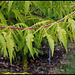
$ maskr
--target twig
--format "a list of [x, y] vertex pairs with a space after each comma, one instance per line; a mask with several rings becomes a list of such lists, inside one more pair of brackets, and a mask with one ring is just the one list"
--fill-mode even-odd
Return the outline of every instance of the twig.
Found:
[[31, 14], [36, 15], [41, 17], [44, 18], [46, 18], [46, 16], [34, 13]]
[[0, 65], [2, 65], [6, 67], [7, 68], [8, 67], [5, 63], [1, 62], [0, 61]]
[[38, 8], [34, 8], [32, 12], [30, 13], [34, 13], [36, 11], [40, 9]]
[[31, 12], [34, 16], [35, 15], [45, 18], [46, 18], [46, 16], [34, 13], [36, 11], [40, 9], [38, 8], [34, 8], [35, 9]]
[[8, 26], [12, 18], [12, 15], [8, 22]]

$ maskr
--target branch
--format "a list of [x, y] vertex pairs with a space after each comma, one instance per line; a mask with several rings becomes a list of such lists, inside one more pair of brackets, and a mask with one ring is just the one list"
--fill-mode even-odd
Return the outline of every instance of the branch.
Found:
[[46, 18], [46, 16], [34, 13], [31, 14], [39, 16], [45, 18]]
[[[17, 28], [12, 26], [10, 27], [8, 28], [10, 29], [27, 29], [25, 28]], [[41, 27], [37, 27], [33, 28], [29, 27], [28, 29], [39, 29]], [[64, 18], [55, 22], [58, 23], [66, 19]], [[42, 28], [48, 27], [52, 25], [52, 24], [44, 26]], [[75, 12], [74, 12], [70, 14], [70, 16], [74, 14], [75, 14]], [[3, 27], [1, 26], [0, 28], [5, 28], [7, 27]], [[67, 17], [69, 17], [68, 15]]]
[[46, 16], [34, 13], [36, 11], [40, 9], [38, 8], [34, 8], [32, 12], [30, 12], [34, 15], [36, 15], [42, 17], [42, 18], [46, 18]]

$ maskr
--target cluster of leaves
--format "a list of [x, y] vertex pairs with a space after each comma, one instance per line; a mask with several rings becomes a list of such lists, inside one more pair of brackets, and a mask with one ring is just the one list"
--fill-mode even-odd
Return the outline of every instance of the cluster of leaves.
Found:
[[[67, 53], [67, 48], [69, 37], [70, 37], [72, 44], [74, 40], [75, 42], [75, 23], [74, 18], [75, 20], [75, 14], [74, 14], [71, 16], [69, 16], [70, 13], [74, 13], [75, 7], [74, 9], [75, 2], [73, 1], [45, 1], [47, 2], [43, 1], [42, 2], [40, 1], [0, 1], [0, 26], [4, 26], [7, 28], [1, 29], [0, 30], [0, 45], [1, 53], [4, 54], [4, 57], [8, 57], [9, 55], [10, 59], [10, 63], [12, 63], [12, 58], [16, 57], [16, 53], [19, 52], [21, 52], [23, 56], [26, 56], [29, 51], [31, 55], [34, 59], [34, 54], [38, 55], [38, 53], [41, 52], [37, 49], [40, 48], [42, 40], [44, 39], [42, 38], [47, 38], [50, 46], [51, 47], [52, 55], [53, 57], [54, 49], [54, 43], [57, 43], [57, 45], [59, 40], [63, 45], [65, 48]], [[65, 16], [65, 20], [63, 22], [57, 23], [56, 20], [58, 20], [64, 17]], [[18, 29], [9, 29], [9, 27], [12, 27], [10, 26], [21, 28], [26, 28], [22, 30]], [[38, 29], [27, 29], [31, 27], [41, 27]], [[50, 26], [45, 28], [42, 26], [50, 25], [48, 24], [53, 24]], [[42, 16], [46, 16], [46, 18], [42, 18]], [[69, 17], [66, 16], [67, 14]], [[38, 16], [41, 15], [41, 17]]]

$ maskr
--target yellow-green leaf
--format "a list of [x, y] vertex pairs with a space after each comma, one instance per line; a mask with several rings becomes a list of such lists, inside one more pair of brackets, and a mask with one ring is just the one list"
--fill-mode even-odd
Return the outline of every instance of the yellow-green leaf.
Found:
[[11, 65], [12, 64], [12, 60], [14, 48], [14, 42], [12, 38], [11, 33], [6, 37], [7, 42], [7, 46], [9, 54], [10, 60]]
[[26, 16], [29, 11], [29, 9], [30, 1], [25, 1], [25, 14]]
[[54, 49], [54, 41], [51, 35], [47, 34], [46, 30], [45, 29], [45, 33], [48, 40], [49, 44], [51, 48], [52, 55], [53, 57]]
[[25, 44], [24, 50], [24, 54], [25, 56], [28, 52], [28, 48]]
[[66, 31], [63, 29], [58, 25], [57, 26], [58, 37], [60, 41], [61, 42], [62, 42], [66, 50], [67, 53], [67, 40]]
[[32, 48], [33, 36], [34, 38], [33, 34], [28, 31], [28, 35], [26, 37], [26, 43], [32, 56], [34, 60], [34, 55], [33, 57], [34, 53], [34, 52]]
[[24, 21], [24, 19], [23, 17], [18, 10], [14, 9], [12, 10], [18, 18], [22, 23], [26, 23]]
[[2, 44], [4, 51], [4, 56], [5, 58], [6, 50], [6, 44], [5, 39], [0, 33], [0, 43]]
[[0, 12], [0, 16], [1, 22], [2, 23], [6, 25], [7, 25], [7, 23], [6, 19], [5, 19], [3, 14]]
[[68, 22], [71, 24], [73, 36], [74, 42], [75, 40], [75, 21], [74, 20], [69, 18]]
[[13, 1], [8, 1], [8, 12], [9, 12], [12, 6]]

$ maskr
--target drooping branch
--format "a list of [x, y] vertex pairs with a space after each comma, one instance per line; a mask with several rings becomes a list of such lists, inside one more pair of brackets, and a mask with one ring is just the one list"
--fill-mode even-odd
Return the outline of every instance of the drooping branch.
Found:
[[[25, 29], [27, 28], [17, 28], [12, 26], [10, 27], [8, 28], [10, 29]], [[66, 19], [64, 18], [55, 22], [58, 23]], [[29, 27], [29, 28], [26, 29], [38, 29], [41, 27], [37, 27], [33, 28]], [[52, 24], [44, 26], [41, 28], [45, 28], [51, 26]], [[75, 14], [75, 10], [74, 12], [70, 14], [70, 16], [74, 14]], [[4, 27], [0, 26], [0, 28], [7, 28], [5, 27]], [[68, 15], [67, 17], [69, 17]]]

